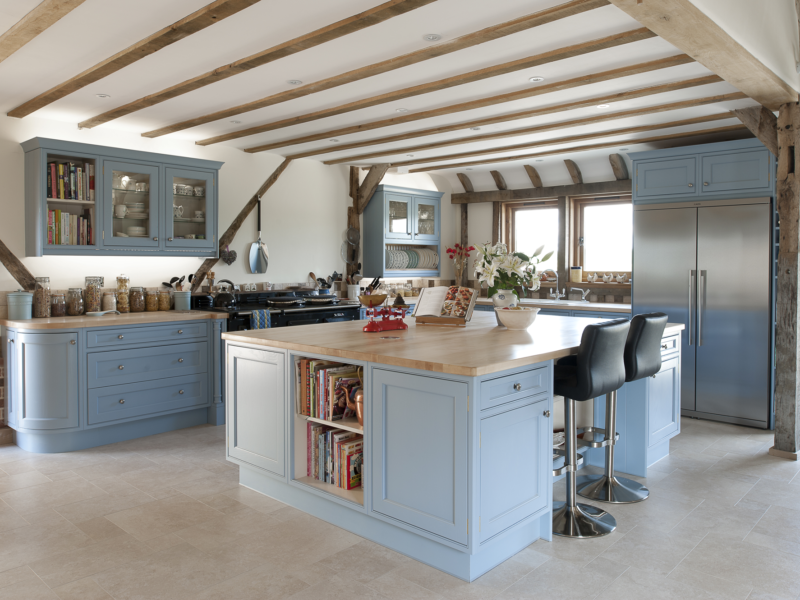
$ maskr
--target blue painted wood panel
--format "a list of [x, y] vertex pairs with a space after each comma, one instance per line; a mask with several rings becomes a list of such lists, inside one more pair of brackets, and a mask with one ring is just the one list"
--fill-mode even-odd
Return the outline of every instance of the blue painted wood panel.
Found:
[[549, 370], [545, 365], [540, 368], [516, 374], [509, 375], [481, 382], [480, 387], [480, 409], [485, 410], [529, 396], [540, 394], [549, 390]]
[[703, 182], [701, 193], [705, 194], [733, 190], [768, 190], [770, 186], [770, 154], [767, 149], [745, 152], [737, 152], [705, 155], [701, 155], [701, 165]]
[[542, 468], [545, 458], [551, 455], [551, 444], [550, 419], [546, 415], [549, 400], [545, 398], [528, 405], [480, 420], [480, 507], [479, 540], [483, 542], [503, 531], [546, 506], [548, 500], [547, 487], [551, 484], [547, 469]]
[[17, 363], [16, 339], [17, 335], [15, 331], [6, 329], [5, 334], [3, 337], [5, 342], [3, 346], [8, 349], [5, 353], [5, 376], [4, 385], [5, 389], [6, 421], [9, 426], [14, 427], [18, 427], [18, 421], [17, 414], [19, 411], [16, 403], [20, 393], [18, 380]]
[[158, 415], [173, 411], [210, 405], [208, 389], [208, 378], [202, 374], [179, 377], [91, 389], [88, 393], [88, 425], [94, 425], [119, 422]]
[[281, 476], [286, 473], [285, 458], [286, 421], [285, 412], [285, 354], [230, 345], [227, 348], [227, 372], [226, 418], [228, 445], [228, 454], [232, 457]]
[[207, 338], [209, 330], [209, 321], [200, 321], [198, 322], [178, 322], [162, 325], [138, 327], [111, 328], [107, 327], [89, 330], [87, 334], [87, 348], [122, 348], [136, 344], [159, 342], [181, 342], [186, 339], [199, 338]]
[[125, 350], [97, 352], [88, 354], [88, 371], [87, 386], [91, 388], [193, 374], [205, 373], [207, 369], [207, 342], [203, 342]]
[[22, 429], [43, 430], [73, 428], [79, 426], [78, 381], [78, 335], [74, 332], [53, 333], [17, 333], [15, 341], [16, 351], [15, 361], [16, 379], [14, 404], [17, 412], [15, 423]]
[[468, 455], [467, 384], [374, 368], [370, 404], [372, 436], [372, 452], [370, 457], [372, 480], [372, 510], [461, 544], [467, 544]]
[[697, 161], [695, 157], [639, 163], [635, 166], [636, 194], [641, 197], [656, 196], [691, 196], [696, 195], [698, 189], [696, 179]]
[[653, 446], [666, 438], [672, 437], [679, 432], [680, 406], [680, 356], [674, 356], [663, 361], [661, 370], [653, 377], [647, 379], [648, 385], [648, 404], [649, 408], [648, 423], [648, 430], [649, 434], [648, 447]]

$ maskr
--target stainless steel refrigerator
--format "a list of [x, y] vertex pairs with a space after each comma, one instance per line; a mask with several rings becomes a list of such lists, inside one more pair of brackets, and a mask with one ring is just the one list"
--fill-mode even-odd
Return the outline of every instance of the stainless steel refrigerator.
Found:
[[769, 197], [743, 200], [696, 202], [674, 204], [638, 205], [634, 207], [632, 300], [634, 314], [657, 311], [668, 313], [670, 322], [683, 322], [687, 327], [682, 336], [681, 391], [682, 415], [765, 428], [771, 428], [773, 285], [772, 266], [772, 211]]

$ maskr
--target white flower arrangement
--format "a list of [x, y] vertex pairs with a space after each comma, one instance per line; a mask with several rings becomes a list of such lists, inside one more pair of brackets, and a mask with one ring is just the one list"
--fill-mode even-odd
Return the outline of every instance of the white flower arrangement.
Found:
[[507, 246], [501, 243], [494, 245], [488, 243], [474, 245], [478, 253], [475, 263], [475, 274], [479, 281], [486, 284], [489, 289], [488, 294], [490, 298], [500, 289], [512, 290], [516, 296], [515, 287], [524, 287], [536, 292], [540, 287], [540, 279], [537, 270], [537, 265], [542, 262], [546, 262], [552, 255], [552, 251], [539, 258], [544, 250], [544, 246], [539, 247], [531, 257], [519, 252], [509, 254]]

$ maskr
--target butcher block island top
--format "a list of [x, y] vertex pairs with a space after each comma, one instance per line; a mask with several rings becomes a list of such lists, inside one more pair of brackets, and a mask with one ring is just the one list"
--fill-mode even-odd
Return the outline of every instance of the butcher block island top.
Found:
[[44, 329], [50, 330], [100, 327], [107, 326], [128, 326], [172, 322], [221, 319], [226, 319], [228, 315], [224, 313], [220, 313], [200, 311], [179, 311], [171, 310], [155, 312], [129, 313], [116, 315], [112, 314], [96, 317], [89, 316], [44, 318], [19, 320], [0, 319], [0, 325], [15, 329], [39, 330]]
[[[332, 323], [273, 329], [223, 333], [224, 340], [319, 354], [345, 359], [350, 359], [449, 374], [475, 377], [571, 355], [577, 352], [584, 328], [589, 324], [604, 321], [599, 319], [539, 315], [530, 328], [524, 331], [511, 331], [498, 326], [494, 314], [481, 314], [476, 312], [466, 327], [452, 327], [417, 325], [414, 318], [407, 318], [408, 330], [367, 333], [362, 331], [364, 321]], [[681, 324], [668, 324], [665, 334], [677, 333], [685, 327]]]

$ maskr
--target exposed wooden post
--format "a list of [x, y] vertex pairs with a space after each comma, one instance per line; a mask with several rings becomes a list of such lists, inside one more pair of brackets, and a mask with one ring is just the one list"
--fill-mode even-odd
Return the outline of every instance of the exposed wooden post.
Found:
[[557, 271], [560, 285], [562, 289], [568, 286], [569, 278], [569, 274], [570, 222], [569, 218], [570, 200], [568, 196], [558, 196], [558, 203], [559, 218], [558, 225], [558, 246]]
[[501, 223], [502, 203], [498, 202], [493, 202], [492, 235], [492, 244], [495, 245], [502, 240]]
[[502, 174], [498, 171], [494, 170], [490, 172], [494, 180], [498, 190], [508, 190], [507, 185]]
[[772, 111], [762, 106], [735, 110], [731, 111], [756, 137], [760, 141], [776, 156], [778, 156], [778, 145], [777, 118]]
[[474, 187], [471, 181], [467, 175], [463, 173], [457, 173], [458, 178], [464, 188], [465, 192], [474, 192]]
[[35, 278], [22, 263], [1, 240], [0, 243], [0, 261], [16, 281], [21, 285], [24, 290], [33, 290], [35, 286]]
[[798, 330], [800, 315], [798, 311], [798, 283], [800, 279], [800, 264], [797, 257], [800, 247], [800, 180], [800, 106], [796, 102], [781, 106], [778, 121], [778, 141], [777, 206], [780, 222], [780, 247], [778, 259], [777, 290], [776, 365], [777, 384], [775, 391], [775, 445], [769, 450], [770, 454], [796, 460], [800, 446], [800, 411], [798, 407], [800, 379], [800, 352]]
[[578, 185], [583, 183], [582, 174], [577, 164], [573, 161], [569, 159], [565, 159], [564, 162], [574, 184]]
[[372, 166], [368, 172], [358, 191], [358, 214], [362, 214], [367, 206], [378, 185], [389, 168], [389, 164], [378, 164]]
[[[465, 247], [469, 247], [468, 238], [468, 205], [461, 205], [461, 235], [460, 244]], [[469, 269], [467, 266], [462, 273], [461, 280], [456, 282], [457, 285], [464, 286], [468, 285], [469, 273]]]
[[626, 162], [620, 154], [609, 154], [609, 159], [614, 175], [617, 180], [626, 180], [630, 178]]
[[534, 188], [539, 188], [543, 187], [542, 180], [537, 170], [533, 166], [527, 165], [523, 165], [531, 181]]
[[[237, 216], [219, 240], [219, 249], [223, 248], [231, 243], [243, 223], [256, 206], [259, 196], [264, 196], [288, 166], [292, 159], [288, 158], [281, 163], [259, 189], [245, 205]], [[209, 258], [204, 261], [193, 278], [191, 290], [193, 292], [199, 289], [207, 274], [219, 260], [219, 258]]]
[[[354, 228], [358, 230], [360, 236], [360, 220], [358, 210], [358, 191], [359, 187], [358, 168], [351, 166], [349, 169], [349, 194], [353, 201], [353, 206], [347, 208], [347, 229]], [[355, 254], [355, 264], [346, 264], [346, 274], [348, 277], [353, 275], [357, 269], [358, 255], [358, 249], [360, 246], [350, 250]]]

